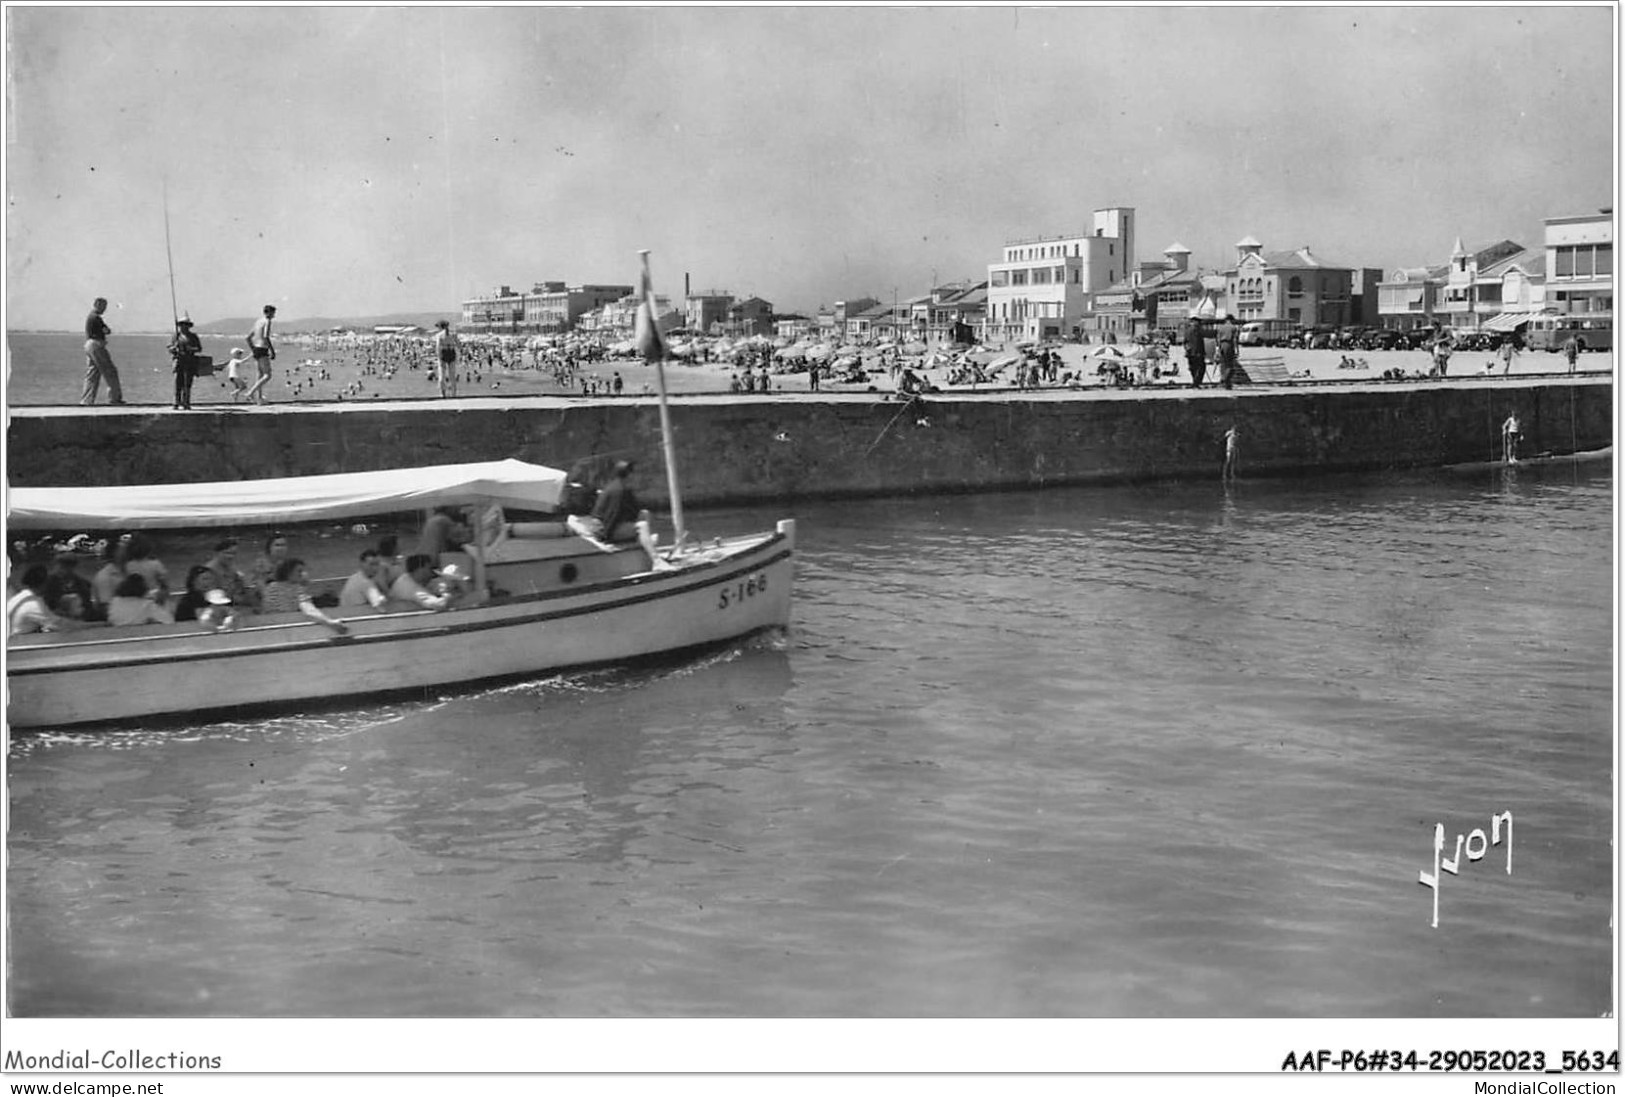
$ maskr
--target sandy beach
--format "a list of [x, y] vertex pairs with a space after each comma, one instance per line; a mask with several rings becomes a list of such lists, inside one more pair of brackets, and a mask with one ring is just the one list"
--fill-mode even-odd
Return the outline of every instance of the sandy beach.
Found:
[[[381, 399], [439, 399], [436, 384], [421, 370], [398, 370], [393, 377], [364, 376], [354, 350], [297, 350], [291, 347], [278, 358], [276, 374], [268, 391], [275, 402], [316, 403]], [[1381, 379], [1385, 371], [1398, 369], [1410, 377], [1425, 375], [1431, 360], [1425, 350], [1354, 352], [1245, 347], [1240, 358], [1244, 366], [1250, 361], [1280, 363], [1294, 380], [1320, 382], [1367, 382]], [[549, 394], [580, 395], [580, 388], [560, 385], [546, 369], [484, 369], [461, 383], [459, 397], [480, 398]], [[738, 367], [728, 361], [692, 362], [670, 361], [663, 367], [670, 394], [727, 394]], [[600, 382], [598, 397], [608, 394], [615, 374], [623, 380], [622, 395], [630, 399], [655, 393], [656, 369], [639, 359], [614, 359], [584, 364], [579, 375]], [[1059, 373], [1072, 381], [1043, 388], [1107, 388], [1111, 381], [1100, 373], [1100, 345], [1062, 345]], [[832, 382], [826, 374], [819, 387], [825, 392], [896, 392], [896, 381], [877, 353], [864, 356], [865, 382]], [[948, 368], [921, 369], [912, 358], [902, 363], [945, 393], [1014, 389], [1013, 369], [1005, 367], [986, 385], [950, 385]], [[1461, 352], [1452, 357], [1450, 377], [1501, 376], [1504, 365], [1489, 352]], [[1562, 355], [1526, 351], [1513, 360], [1511, 375], [1567, 372]], [[1182, 353], [1177, 348], [1162, 365], [1163, 377], [1146, 376], [1144, 384], [1164, 387], [1190, 384]], [[222, 376], [200, 379], [195, 389], [196, 403], [230, 402], [230, 391]], [[807, 372], [772, 373], [770, 393], [809, 393]], [[1578, 371], [1587, 373], [1612, 372], [1612, 353], [1583, 354]], [[1217, 381], [1217, 368], [1210, 364], [1205, 385]], [[361, 390], [345, 395], [344, 387], [359, 380]], [[1139, 371], [1130, 365], [1129, 374], [1139, 383]]]
[[[289, 337], [282, 343], [267, 393], [272, 404], [302, 406], [393, 400], [439, 400], [438, 386], [425, 370], [400, 366], [391, 373], [367, 365], [365, 348], [328, 345]], [[83, 370], [82, 341], [67, 334], [12, 334], [7, 400], [11, 406], [63, 406], [76, 404]], [[1243, 347], [1242, 360], [1278, 362], [1295, 381], [1364, 382], [1381, 380], [1385, 371], [1397, 369], [1409, 376], [1424, 375], [1430, 362], [1425, 351], [1352, 352]], [[162, 336], [125, 336], [113, 348], [128, 399], [133, 405], [168, 407], [172, 401], [172, 376]], [[580, 386], [559, 384], [549, 369], [481, 368], [462, 382], [458, 396], [465, 399], [499, 399], [517, 396], [581, 395]], [[668, 392], [675, 394], [727, 394], [736, 367], [728, 361], [697, 362], [671, 361], [664, 368]], [[613, 358], [583, 365], [579, 376], [598, 379], [600, 399], [611, 393], [614, 375], [620, 374], [624, 399], [642, 398], [655, 392], [655, 369], [638, 359]], [[1101, 388], [1110, 382], [1099, 373], [1101, 345], [1066, 345], [1059, 347], [1061, 376], [1072, 375], [1069, 383], [1045, 386], [1046, 391], [1064, 387]], [[861, 383], [840, 383], [824, 377], [821, 391], [843, 393], [894, 393], [896, 382], [873, 351], [865, 359], [869, 377]], [[1006, 367], [986, 385], [950, 385], [948, 368], [921, 369], [907, 358], [903, 362], [944, 393], [1013, 390], [1013, 371]], [[223, 369], [195, 381], [192, 403], [198, 408], [235, 403]], [[1451, 361], [1450, 377], [1501, 375], [1501, 363], [1488, 352], [1458, 352]], [[1526, 351], [1513, 360], [1513, 375], [1567, 372], [1562, 355]], [[808, 393], [807, 372], [772, 373], [770, 393]], [[1173, 375], [1146, 379], [1147, 385], [1189, 385], [1181, 351], [1177, 347], [1162, 368], [1174, 367]], [[1587, 374], [1613, 371], [1612, 353], [1582, 354], [1578, 369]], [[239, 341], [206, 335], [203, 348], [219, 365]], [[252, 364], [239, 367], [245, 382], [253, 378]], [[1346, 357], [1357, 368], [1341, 368]], [[994, 354], [1008, 353], [1002, 348], [988, 348]], [[1208, 384], [1217, 378], [1210, 365]]]

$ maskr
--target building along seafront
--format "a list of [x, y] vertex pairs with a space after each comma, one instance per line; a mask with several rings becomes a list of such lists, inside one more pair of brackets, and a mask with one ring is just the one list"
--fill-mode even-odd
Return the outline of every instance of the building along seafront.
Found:
[[1356, 278], [1374, 294], [1382, 276], [1379, 269], [1361, 269], [1320, 259], [1306, 246], [1295, 250], [1266, 252], [1262, 243], [1248, 235], [1236, 243], [1237, 258], [1235, 266], [1225, 271], [1227, 298], [1230, 312], [1241, 322], [1260, 320], [1283, 320], [1302, 327], [1345, 327], [1354, 324], [1356, 316], [1367, 311], [1363, 302], [1355, 301]]
[[1533, 321], [1545, 318], [1576, 321], [1579, 326], [1612, 328], [1613, 284], [1613, 209], [1604, 207], [1597, 214], [1546, 218], [1541, 248], [1529, 248], [1509, 239], [1474, 247], [1456, 238], [1447, 264], [1393, 270], [1381, 284], [1380, 324], [1386, 328], [1408, 330], [1437, 324], [1461, 332], [1502, 332], [1523, 330]]
[[1072, 338], [1083, 335], [1093, 296], [1125, 278], [1135, 265], [1134, 208], [1110, 207], [1094, 210], [1092, 232], [1012, 240], [1004, 246], [1001, 261], [989, 265], [984, 337], [989, 344]]

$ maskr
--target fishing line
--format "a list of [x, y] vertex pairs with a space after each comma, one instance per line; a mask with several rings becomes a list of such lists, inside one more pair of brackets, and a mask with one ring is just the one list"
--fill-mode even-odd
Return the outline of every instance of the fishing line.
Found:
[[892, 418], [866, 450], [864, 456], [868, 457], [899, 418], [911, 408], [920, 399], [918, 395], [913, 395]]

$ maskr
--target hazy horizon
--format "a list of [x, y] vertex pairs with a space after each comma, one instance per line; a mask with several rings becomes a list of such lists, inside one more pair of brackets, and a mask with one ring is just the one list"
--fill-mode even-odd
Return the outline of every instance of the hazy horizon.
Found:
[[656, 291], [678, 297], [684, 284], [765, 297], [781, 312], [808, 312], [841, 298], [911, 296], [939, 283], [980, 278], [1008, 239], [1078, 231], [1101, 206], [1135, 207], [1139, 259], [1154, 259], [1177, 240], [1204, 269], [1230, 264], [1235, 240], [1251, 234], [1272, 250], [1309, 246], [1326, 261], [1380, 269], [1445, 263], [1458, 236], [1472, 247], [1504, 238], [1539, 247], [1542, 221], [1614, 203], [1613, 6], [1515, 8], [435, 8], [8, 8], [7, 325], [15, 329], [74, 330], [96, 295], [108, 296], [114, 330], [167, 330], [171, 305], [165, 210], [177, 308], [201, 319], [253, 315], [267, 302], [289, 317], [456, 311], [463, 298], [544, 280], [636, 284], [638, 248], [652, 248]]

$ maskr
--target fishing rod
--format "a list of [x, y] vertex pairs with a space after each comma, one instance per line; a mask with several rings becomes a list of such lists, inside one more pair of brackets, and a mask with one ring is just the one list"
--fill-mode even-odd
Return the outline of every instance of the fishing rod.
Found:
[[178, 331], [178, 321], [179, 313], [176, 299], [174, 271], [171, 244], [169, 215], [167, 201], [167, 175], [163, 181], [163, 207], [166, 253], [172, 302], [172, 331]]

